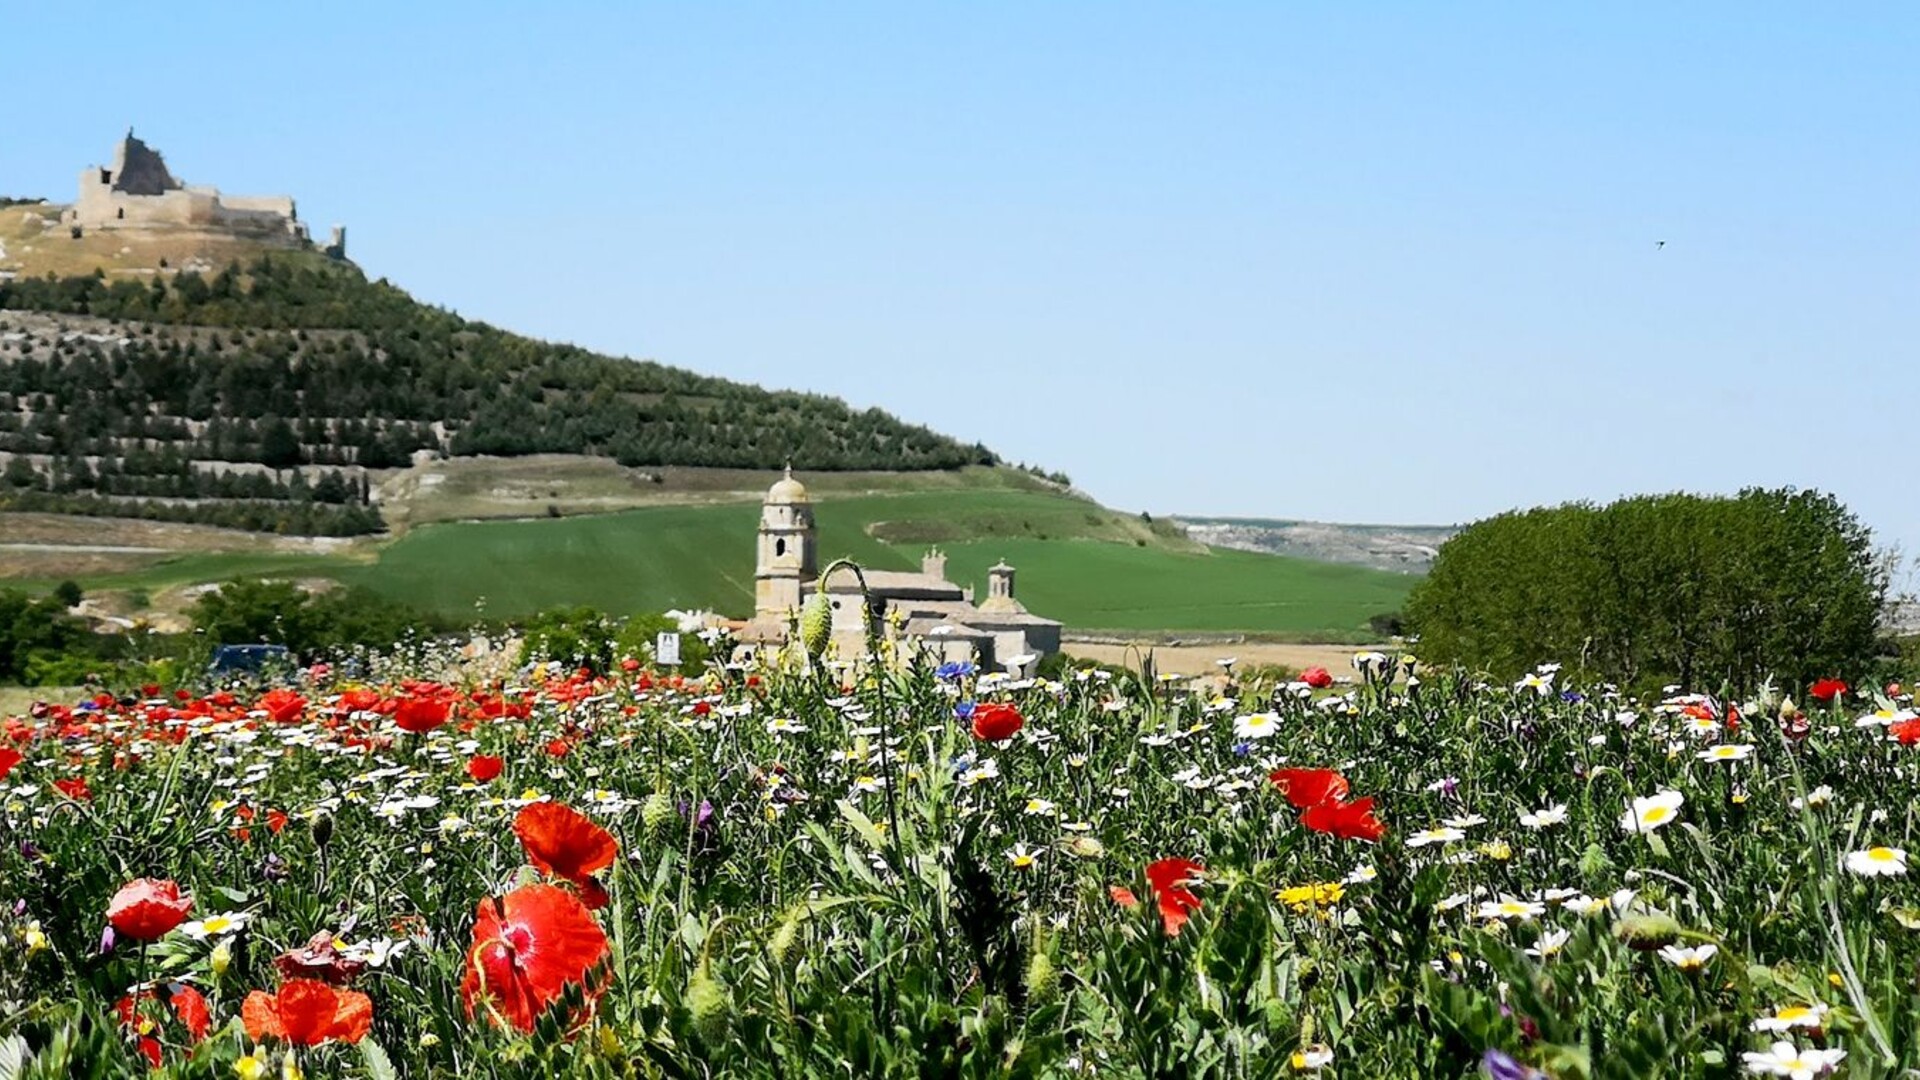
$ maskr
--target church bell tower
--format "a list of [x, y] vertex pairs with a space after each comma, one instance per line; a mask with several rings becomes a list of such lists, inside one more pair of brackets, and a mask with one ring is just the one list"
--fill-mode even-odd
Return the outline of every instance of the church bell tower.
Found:
[[806, 487], [794, 478], [789, 464], [782, 479], [773, 484], [765, 497], [759, 529], [755, 586], [755, 621], [783, 625], [805, 600], [805, 589], [818, 578], [816, 541], [813, 515]]

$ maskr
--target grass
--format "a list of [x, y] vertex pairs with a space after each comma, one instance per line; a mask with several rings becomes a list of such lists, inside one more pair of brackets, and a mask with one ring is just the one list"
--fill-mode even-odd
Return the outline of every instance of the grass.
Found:
[[[1130, 519], [1078, 501], [1021, 492], [953, 492], [829, 500], [818, 509], [821, 561], [844, 556], [881, 569], [913, 569], [925, 543], [938, 543], [949, 554], [949, 577], [984, 588], [987, 567], [1004, 556], [1019, 570], [1018, 593], [1032, 610], [1077, 628], [1353, 633], [1370, 615], [1396, 609], [1413, 581], [1404, 575], [1149, 539], [1141, 525], [1138, 544], [1087, 538], [1121, 533]], [[615, 611], [700, 607], [745, 614], [752, 604], [753, 537], [757, 505], [659, 507], [594, 517], [561, 520], [433, 525], [416, 530], [383, 551], [376, 563], [343, 571], [337, 576], [423, 608], [454, 614], [470, 611], [481, 596], [489, 615], [516, 616], [557, 604], [585, 603]], [[918, 539], [912, 544], [886, 545], [867, 531], [875, 523], [911, 523]]]
[[1223, 549], [1192, 553], [1100, 543], [1014, 540], [947, 546], [950, 577], [984, 581], [986, 567], [1002, 556], [1017, 568], [1017, 593], [1032, 611], [1064, 621], [1071, 629], [1253, 631], [1324, 640], [1346, 640], [1363, 629], [1370, 616], [1399, 609], [1415, 578], [1365, 568]]
[[[1004, 557], [1019, 569], [1019, 595], [1031, 610], [1081, 630], [1248, 632], [1299, 640], [1352, 640], [1372, 615], [1397, 609], [1414, 579], [1404, 575], [1292, 558], [1201, 547], [1142, 519], [1052, 492], [993, 486], [995, 470], [939, 478], [940, 489], [871, 494], [903, 480], [848, 473], [816, 486], [821, 562], [844, 556], [879, 569], [914, 570], [926, 547], [937, 544], [949, 554], [949, 578], [984, 592], [987, 566]], [[756, 491], [747, 499], [651, 506], [615, 513], [560, 518], [424, 524], [370, 553], [365, 547], [338, 553], [242, 551], [153, 556], [151, 565], [78, 578], [90, 593], [144, 589], [161, 608], [178, 605], [184, 587], [238, 577], [329, 578], [362, 586], [416, 607], [452, 616], [520, 617], [556, 605], [589, 605], [613, 612], [700, 608], [746, 616], [753, 606], [754, 535], [759, 509]], [[742, 480], [684, 477], [677, 486], [730, 493]], [[36, 577], [9, 582], [45, 591], [56, 582]]]

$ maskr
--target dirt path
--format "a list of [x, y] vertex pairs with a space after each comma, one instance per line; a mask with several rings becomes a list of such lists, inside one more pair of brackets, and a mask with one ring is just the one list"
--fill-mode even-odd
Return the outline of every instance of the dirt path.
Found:
[[1062, 650], [1073, 657], [1137, 668], [1141, 653], [1151, 650], [1157, 670], [1162, 672], [1197, 675], [1217, 673], [1220, 669], [1215, 662], [1228, 657], [1235, 658], [1239, 666], [1254, 664], [1279, 664], [1296, 670], [1315, 665], [1326, 667], [1333, 674], [1351, 673], [1351, 660], [1355, 652], [1366, 648], [1344, 645], [1244, 643], [1170, 646], [1164, 645], [1128, 646], [1070, 642], [1062, 643]]

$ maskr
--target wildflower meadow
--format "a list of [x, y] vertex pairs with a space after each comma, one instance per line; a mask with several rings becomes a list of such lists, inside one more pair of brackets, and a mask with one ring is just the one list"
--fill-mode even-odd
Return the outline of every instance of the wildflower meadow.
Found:
[[0, 756], [0, 1077], [703, 1077], [707, 1076], [1566, 1077], [1894, 1076], [1920, 1065], [1920, 903], [1909, 870], [1920, 724], [1900, 686], [1677, 687], [1647, 699], [1565, 682], [1551, 665], [1509, 684], [1421, 668], [1412, 657], [1360, 653], [1349, 672], [1306, 671], [1293, 681], [1148, 679], [1102, 668], [1029, 679], [928, 662], [830, 669], [798, 663], [672, 674], [629, 660], [600, 675], [546, 664], [505, 678], [343, 680], [317, 667], [267, 690], [212, 692], [146, 688], [4, 718]]

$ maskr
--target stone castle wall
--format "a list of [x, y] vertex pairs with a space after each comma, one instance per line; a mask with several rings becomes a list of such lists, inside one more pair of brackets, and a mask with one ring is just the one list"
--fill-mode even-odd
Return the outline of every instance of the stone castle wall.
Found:
[[[302, 242], [310, 241], [306, 225], [299, 220], [295, 200], [289, 196], [229, 196], [212, 187], [182, 185], [168, 170], [160, 154], [129, 134], [118, 147], [112, 168], [90, 167], [80, 174], [78, 198], [64, 219], [75, 231], [162, 228], [202, 228], [240, 231], [263, 237], [279, 236]], [[344, 258], [344, 234], [338, 234], [328, 253]]]

